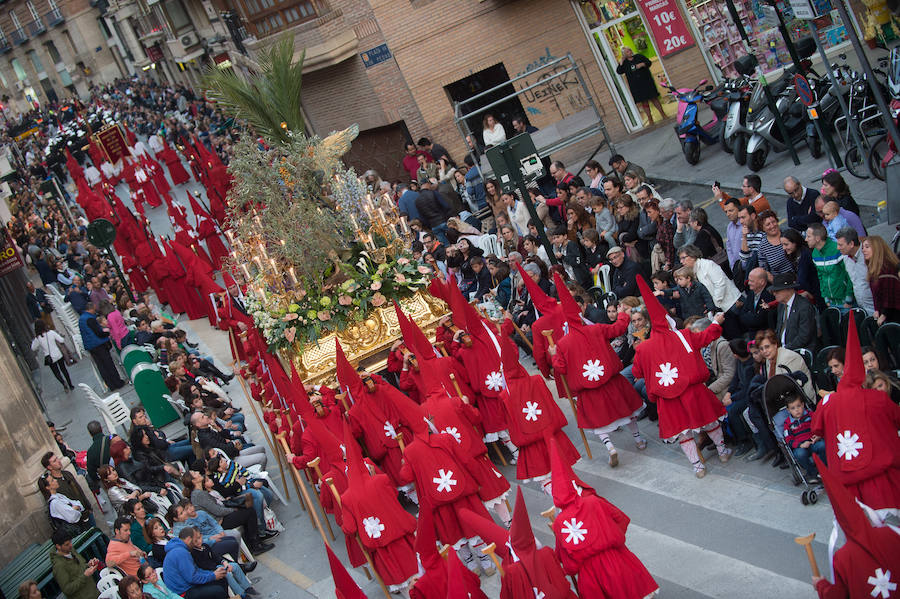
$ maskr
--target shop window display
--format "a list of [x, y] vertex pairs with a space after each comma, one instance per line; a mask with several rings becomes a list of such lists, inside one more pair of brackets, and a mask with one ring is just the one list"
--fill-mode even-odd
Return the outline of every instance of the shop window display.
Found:
[[[723, 0], [688, 0], [687, 6], [715, 64], [720, 67], [726, 76], [733, 77], [737, 74], [733, 66], [734, 61], [745, 53], [744, 46]], [[766, 3], [759, 0], [735, 0], [735, 6], [749, 38], [753, 51], [759, 59], [763, 72], [770, 72], [792, 63], [784, 40], [779, 31], [774, 14]], [[813, 0], [821, 15], [815, 22], [819, 30], [819, 37], [826, 49], [830, 48], [847, 40], [847, 31], [836, 10], [832, 10], [831, 0]], [[813, 30], [808, 21], [795, 18], [790, 6], [785, 0], [778, 0], [777, 6], [784, 18], [792, 40], [796, 41], [813, 34]]]

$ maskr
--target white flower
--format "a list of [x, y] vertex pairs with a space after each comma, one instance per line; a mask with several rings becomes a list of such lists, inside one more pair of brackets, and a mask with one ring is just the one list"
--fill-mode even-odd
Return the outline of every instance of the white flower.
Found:
[[675, 383], [675, 381], [678, 377], [678, 368], [674, 366], [669, 362], [667, 362], [659, 365], [659, 371], [654, 374], [659, 379], [659, 383], [664, 386], [667, 387]]
[[600, 364], [600, 360], [588, 360], [583, 366], [583, 374], [584, 378], [590, 381], [598, 381], [604, 374], [605, 370], [604, 366]]
[[542, 410], [538, 406], [540, 405], [536, 402], [526, 401], [526, 407], [521, 410], [525, 415], [525, 420], [537, 421], [540, 414], [542, 414]]
[[891, 581], [891, 570], [884, 571], [880, 568], [877, 568], [874, 576], [868, 577], [867, 582], [874, 587], [870, 594], [874, 599], [879, 596], [883, 599], [887, 599], [891, 595], [891, 591], [897, 590], [897, 584]]
[[371, 539], [376, 539], [382, 536], [382, 531], [385, 530], [385, 526], [381, 522], [379, 518], [372, 516], [363, 519], [363, 524], [366, 533]]
[[573, 518], [564, 522], [561, 532], [568, 534], [564, 542], [574, 545], [576, 545], [585, 540], [587, 531], [583, 526], [583, 522]]
[[496, 371], [492, 371], [492, 372], [488, 374], [485, 380], [485, 386], [494, 391], [500, 391], [503, 387], [503, 379], [502, 374]]
[[389, 421], [385, 421], [383, 428], [386, 436], [392, 439], [396, 439], [397, 435], [395, 430], [393, 426]]
[[440, 432], [446, 433], [454, 437], [457, 443], [461, 443], [461, 435], [456, 427], [449, 427], [449, 426]]
[[457, 484], [456, 480], [451, 478], [453, 475], [453, 470], [448, 470], [440, 469], [437, 477], [433, 477], [432, 481], [437, 485], [437, 492], [451, 492], [453, 487]]
[[859, 441], [859, 436], [846, 429], [843, 433], [838, 433], [837, 438], [838, 447], [837, 452], [839, 458], [843, 457], [849, 461], [859, 456], [859, 449], [863, 449], [863, 443]]

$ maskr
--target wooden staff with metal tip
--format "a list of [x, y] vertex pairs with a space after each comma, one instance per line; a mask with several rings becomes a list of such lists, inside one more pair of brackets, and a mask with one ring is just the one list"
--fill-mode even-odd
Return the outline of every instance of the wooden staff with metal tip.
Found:
[[405, 448], [406, 446], [403, 438], [403, 434], [404, 433], [400, 432], [396, 434], [396, 439], [401, 450], [401, 453], [405, 452]]
[[[300, 504], [303, 511], [308, 511], [303, 499], [299, 488], [297, 479], [293, 475], [290, 477], [294, 487]], [[279, 452], [282, 447], [287, 447], [286, 434], [287, 433], [283, 432], [275, 435], [276, 441], [279, 445]], [[286, 459], [286, 466], [294, 467], [290, 460]], [[287, 454], [285, 454], [285, 458], [287, 458]]]
[[546, 518], [549, 520], [548, 525], [552, 530], [553, 526], [556, 516], [556, 508], [552, 506], [550, 508], [540, 513], [541, 516]]
[[481, 550], [483, 554], [488, 555], [494, 564], [502, 578], [504, 571], [495, 553], [496, 549], [496, 544], [492, 542]]
[[336, 393], [336, 398], [340, 401], [344, 409], [345, 414], [350, 411], [349, 410], [349, 406], [348, 406], [346, 393], [338, 393], [337, 395]]
[[[363, 544], [357, 531], [354, 536], [367, 562], [387, 599], [393, 599], [387, 587], [375, 568], [373, 561], [368, 551]], [[339, 507], [341, 504], [340, 496], [334, 484], [333, 479], [329, 478], [324, 481], [329, 487]], [[364, 569], [366, 575], [371, 579], [368, 570]]]
[[[324, 529], [319, 519], [318, 513], [313, 504], [296, 468], [291, 463], [291, 472], [297, 480], [302, 499], [309, 507], [309, 513], [314, 525], [319, 532], [325, 545], [330, 545], [325, 534]], [[285, 452], [288, 453], [289, 451], [285, 438], [281, 437], [279, 440]]]
[[[576, 427], [577, 425], [577, 409], [572, 395], [568, 385], [567, 380], [564, 374], [556, 372], [556, 376], [559, 376], [566, 394], [572, 410], [576, 418]], [[546, 330], [541, 333], [547, 340], [551, 351], [555, 354], [556, 343], [552, 336], [553, 332], [552, 330]], [[585, 447], [588, 458], [592, 460], [593, 458], [586, 436], [583, 429], [578, 427], [581, 436]]]
[[810, 543], [815, 539], [815, 533], [810, 533], [812, 534], [802, 537], [797, 537], [793, 540], [799, 545], [804, 546], [810, 565], [813, 577], [821, 577], [821, 575]]

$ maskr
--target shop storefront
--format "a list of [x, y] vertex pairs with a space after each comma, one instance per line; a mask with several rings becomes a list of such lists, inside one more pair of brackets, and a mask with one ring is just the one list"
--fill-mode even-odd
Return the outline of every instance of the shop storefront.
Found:
[[[573, 5], [598, 62], [617, 108], [628, 131], [636, 131], [648, 125], [648, 120], [635, 103], [625, 77], [616, 72], [625, 47], [648, 58], [652, 65], [650, 69], [660, 91], [664, 110], [667, 116], [674, 116], [678, 104], [662, 86], [670, 81], [678, 88], [693, 86], [701, 79], [704, 65], [712, 79], [736, 76], [734, 61], [746, 53], [746, 48], [729, 14], [725, 0], [573, 0]], [[759, 59], [763, 72], [769, 73], [777, 70], [792, 62], [785, 41], [781, 35], [775, 10], [764, 0], [733, 0], [750, 41], [751, 49]], [[815, 29], [826, 51], [833, 53], [848, 47], [847, 28], [829, 0], [811, 0], [820, 16], [813, 22], [795, 17], [788, 0], [778, 0], [777, 6], [794, 41], [814, 34]], [[887, 10], [885, 0], [847, 0], [854, 23], [848, 24], [873, 47], [875, 43], [889, 44], [898, 38], [900, 21]]]

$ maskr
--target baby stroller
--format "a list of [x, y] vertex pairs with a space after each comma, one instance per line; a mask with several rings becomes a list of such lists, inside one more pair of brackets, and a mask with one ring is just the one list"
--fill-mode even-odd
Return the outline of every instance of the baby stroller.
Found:
[[[783, 438], [783, 426], [787, 416], [785, 402], [788, 397], [799, 396], [803, 398], [808, 409], [812, 410], [815, 405], [803, 392], [801, 384], [806, 382], [804, 374], [796, 372], [788, 374], [776, 374], [766, 381], [763, 391], [764, 405], [768, 426], [774, 437], [778, 446], [791, 470], [795, 485], [804, 485], [804, 490], [801, 495], [803, 505], [815, 504], [818, 499], [818, 495], [824, 488], [823, 484], [814, 485], [809, 483], [803, 470], [798, 463], [791, 450], [786, 444]], [[802, 383], [797, 383], [800, 378]]]

